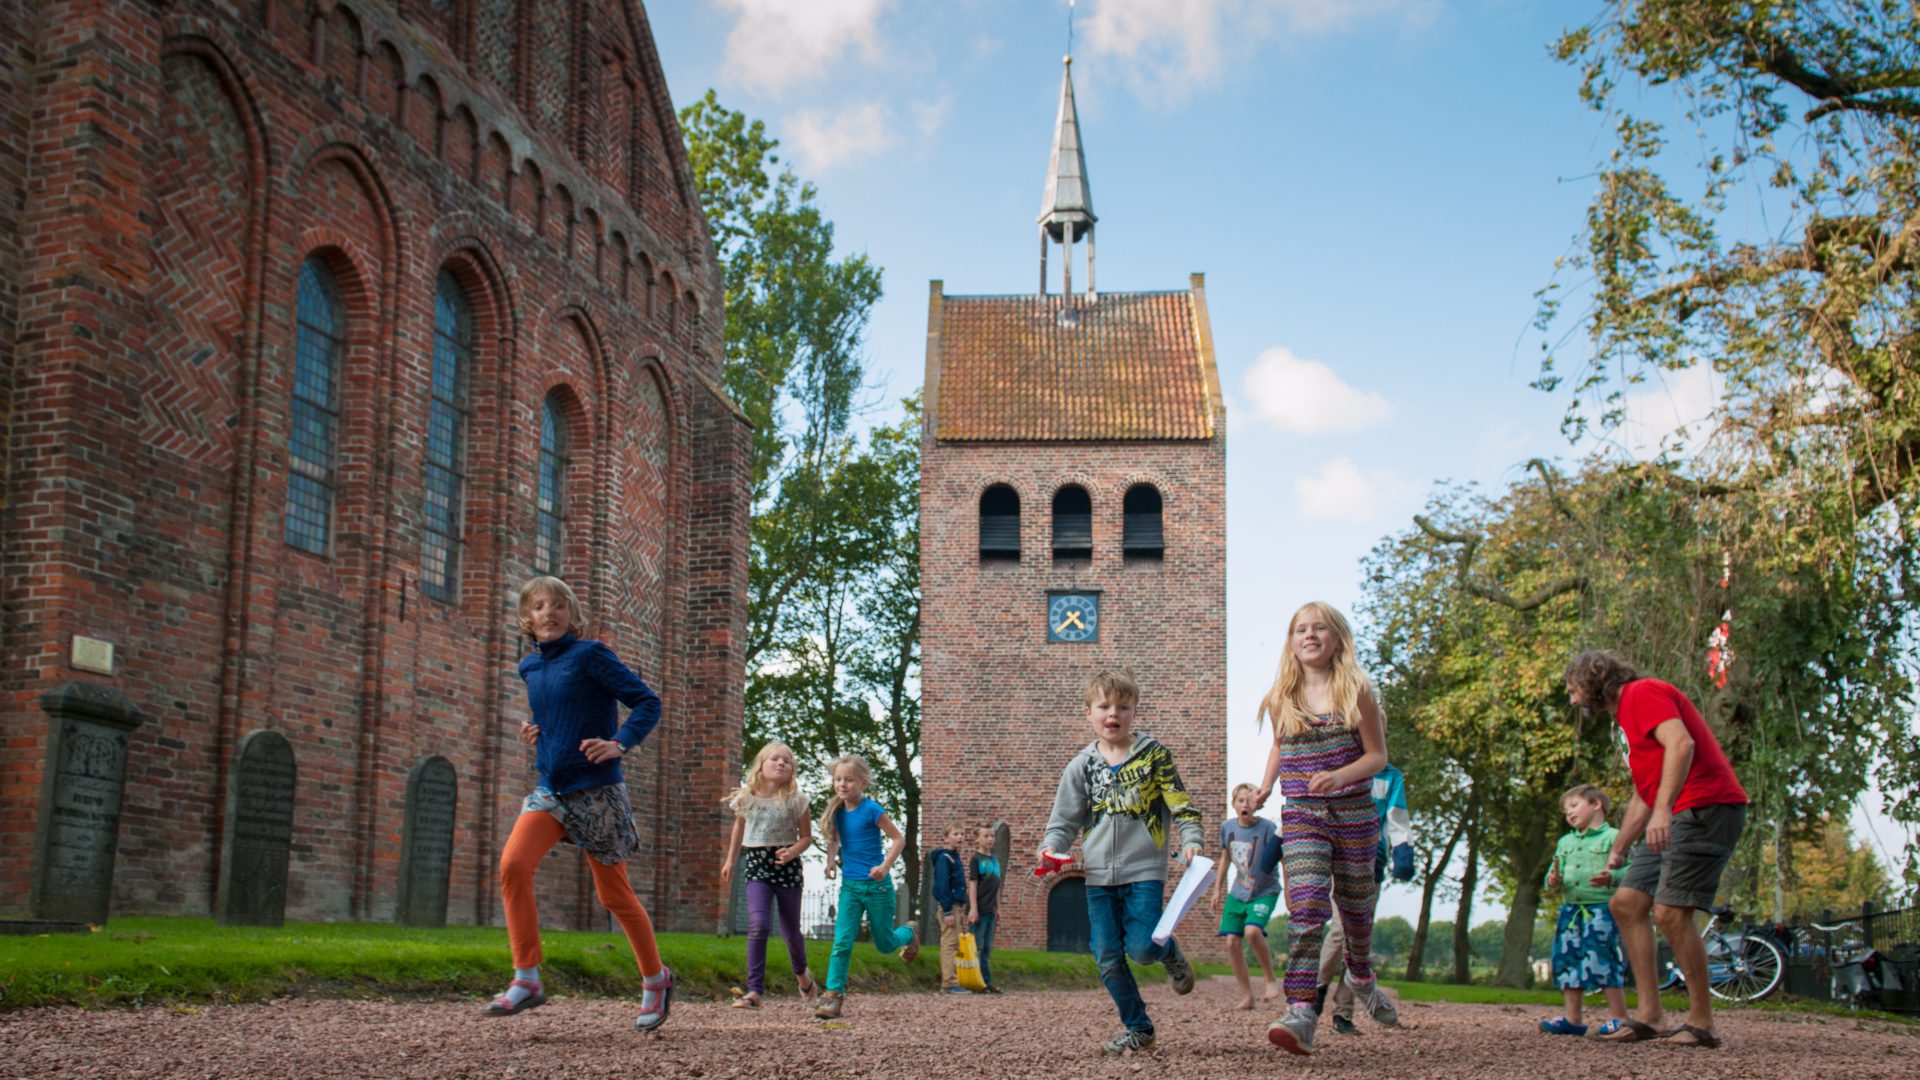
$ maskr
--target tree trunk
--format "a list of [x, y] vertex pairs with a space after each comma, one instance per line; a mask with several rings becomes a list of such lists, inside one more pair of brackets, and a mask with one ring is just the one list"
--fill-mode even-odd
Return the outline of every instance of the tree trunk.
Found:
[[1466, 862], [1453, 930], [1453, 983], [1464, 984], [1471, 982], [1470, 964], [1471, 958], [1470, 923], [1478, 877], [1479, 845], [1481, 838], [1480, 824], [1476, 821], [1468, 832]]
[[1525, 988], [1532, 985], [1531, 946], [1542, 893], [1545, 864], [1551, 857], [1546, 844], [1550, 818], [1542, 813], [1533, 817], [1519, 849], [1513, 853], [1512, 864], [1517, 884], [1504, 930], [1500, 963], [1495, 978], [1496, 985]]
[[1424, 981], [1423, 957], [1430, 926], [1432, 905], [1436, 889], [1449, 862], [1467, 823], [1467, 818], [1464, 814], [1457, 822], [1445, 846], [1436, 859], [1430, 853], [1422, 870], [1422, 898], [1405, 978], [1410, 982]]

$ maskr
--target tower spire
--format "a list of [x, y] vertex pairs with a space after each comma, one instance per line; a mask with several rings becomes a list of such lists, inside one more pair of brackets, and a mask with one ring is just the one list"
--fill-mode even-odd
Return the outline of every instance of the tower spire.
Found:
[[1071, 74], [1071, 53], [1064, 58], [1064, 70], [1057, 122], [1038, 221], [1040, 229], [1040, 291], [1043, 296], [1048, 291], [1046, 268], [1048, 240], [1063, 246], [1063, 292], [1071, 298], [1072, 245], [1084, 236], [1088, 243], [1088, 295], [1094, 294], [1093, 237], [1097, 218], [1094, 214]]

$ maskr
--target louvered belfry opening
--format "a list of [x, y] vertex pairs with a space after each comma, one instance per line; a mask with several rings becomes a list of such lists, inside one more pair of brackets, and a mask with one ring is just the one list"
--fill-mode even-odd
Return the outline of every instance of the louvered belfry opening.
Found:
[[983, 562], [998, 561], [1018, 562], [1020, 555], [1020, 507], [1018, 494], [1009, 486], [997, 483], [983, 492], [980, 501], [979, 544], [980, 557]]
[[1092, 555], [1092, 509], [1090, 496], [1084, 487], [1069, 484], [1059, 489], [1054, 496], [1052, 510], [1052, 555], [1055, 562], [1081, 560], [1090, 562]]
[[1165, 549], [1161, 494], [1152, 484], [1135, 484], [1125, 494], [1123, 504], [1123, 557], [1130, 559], [1161, 560]]

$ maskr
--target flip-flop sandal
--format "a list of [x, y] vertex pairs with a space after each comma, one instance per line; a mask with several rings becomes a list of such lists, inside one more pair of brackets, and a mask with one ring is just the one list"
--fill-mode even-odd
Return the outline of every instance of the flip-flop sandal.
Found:
[[758, 995], [749, 992], [743, 994], [731, 1003], [731, 1007], [742, 1009], [758, 1009], [761, 1005], [761, 1001]]
[[809, 969], [799, 977], [805, 981], [798, 986], [799, 993], [803, 1001], [809, 1002], [813, 1001], [819, 991], [819, 984]]
[[1608, 1043], [1630, 1043], [1662, 1039], [1663, 1033], [1646, 1023], [1633, 1019], [1626, 1019], [1610, 1034], [1599, 1037], [1597, 1041]]
[[547, 1000], [540, 983], [527, 981], [515, 978], [510, 984], [510, 989], [516, 987], [531, 990], [531, 995], [523, 999], [516, 1005], [505, 995], [496, 996], [485, 1009], [483, 1015], [492, 1016], [512, 1016], [544, 1004]]
[[[1697, 1047], [1705, 1049], [1712, 1049], [1720, 1046], [1720, 1040], [1711, 1032], [1686, 1023], [1660, 1034], [1662, 1041], [1669, 1045], [1685, 1047]], [[1672, 1037], [1685, 1032], [1692, 1037], [1692, 1041], [1676, 1042]]]

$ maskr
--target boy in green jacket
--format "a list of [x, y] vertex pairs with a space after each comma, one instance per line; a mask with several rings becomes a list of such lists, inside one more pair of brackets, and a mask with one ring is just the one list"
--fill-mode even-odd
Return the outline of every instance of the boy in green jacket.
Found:
[[1588, 783], [1565, 792], [1560, 805], [1571, 830], [1560, 838], [1545, 884], [1548, 890], [1565, 889], [1552, 948], [1552, 970], [1555, 984], [1563, 990], [1566, 1014], [1538, 1024], [1548, 1034], [1586, 1035], [1589, 1027], [1582, 1022], [1583, 994], [1596, 989], [1603, 989], [1612, 1018], [1594, 1034], [1605, 1035], [1627, 1017], [1623, 987], [1627, 972], [1617, 928], [1607, 904], [1625, 874], [1624, 868], [1609, 871], [1606, 863], [1619, 830], [1606, 822], [1611, 803], [1605, 791]]

